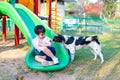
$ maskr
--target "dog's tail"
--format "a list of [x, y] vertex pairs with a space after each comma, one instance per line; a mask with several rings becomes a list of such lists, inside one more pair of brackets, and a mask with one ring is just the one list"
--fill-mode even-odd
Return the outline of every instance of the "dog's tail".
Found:
[[86, 41], [98, 41], [98, 36], [90, 36], [86, 38]]

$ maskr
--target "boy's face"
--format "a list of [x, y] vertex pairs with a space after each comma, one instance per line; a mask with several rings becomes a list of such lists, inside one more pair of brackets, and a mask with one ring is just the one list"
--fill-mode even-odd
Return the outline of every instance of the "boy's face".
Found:
[[41, 34], [37, 35], [40, 39], [43, 39], [45, 37], [45, 33], [39, 33]]

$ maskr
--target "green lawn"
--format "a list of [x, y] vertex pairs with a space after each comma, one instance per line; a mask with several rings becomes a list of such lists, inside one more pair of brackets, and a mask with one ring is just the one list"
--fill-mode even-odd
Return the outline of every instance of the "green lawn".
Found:
[[[13, 39], [14, 37], [14, 32], [12, 31], [7, 31], [6, 33], [7, 39]], [[2, 32], [0, 30], [0, 41], [2, 37]]]
[[[10, 40], [14, 40], [14, 32], [12, 31], [7, 31], [6, 34], [7, 41]], [[21, 44], [21, 42], [19, 46], [16, 46], [16, 48], [20, 48], [26, 51], [28, 51], [30, 47], [29, 46], [27, 43]], [[2, 41], [2, 32], [0, 32], [0, 41]], [[21, 39], [20, 38], [20, 40], [21, 40]]]
[[[75, 74], [77, 78], [75, 79], [78, 80], [120, 80], [120, 32], [108, 32], [110, 33], [105, 33], [97, 35], [99, 36], [99, 39], [102, 45], [102, 50], [104, 57], [105, 61], [102, 65], [100, 62], [100, 58], [98, 57], [96, 61], [93, 60], [94, 56], [89, 50], [88, 48], [84, 49], [83, 49], [76, 51], [75, 55], [75, 59], [74, 62], [73, 62], [64, 70], [62, 71], [67, 73], [70, 74]], [[89, 33], [84, 33], [80, 34], [72, 33], [72, 32], [69, 34], [68, 30], [66, 33], [62, 33], [64, 34], [71, 35], [71, 34], [74, 35], [80, 36], [83, 35], [96, 35], [98, 34], [91, 33], [87, 34]]]
[[[100, 58], [98, 57], [96, 61], [93, 60], [94, 56], [89, 50], [88, 48], [83, 49], [76, 51], [75, 56], [75, 60], [71, 63], [64, 69], [59, 72], [65, 74], [75, 75], [76, 79], [77, 80], [120, 80], [120, 34], [119, 30], [118, 32], [108, 32], [101, 34], [89, 33], [85, 33], [79, 34], [75, 32], [71, 32], [67, 31], [67, 32], [61, 34], [74, 35], [74, 36], [89, 35], [98, 35], [102, 46], [102, 50], [104, 57], [105, 61], [102, 65], [100, 62]], [[22, 48], [26, 50], [30, 49], [29, 48], [27, 45], [21, 44], [18, 48], [19, 48], [23, 49]], [[13, 36], [13, 32], [8, 32], [7, 34], [8, 38], [14, 38]], [[49, 72], [49, 75], [53, 74], [51, 73], [53, 72]], [[1, 33], [0, 36], [1, 38]]]

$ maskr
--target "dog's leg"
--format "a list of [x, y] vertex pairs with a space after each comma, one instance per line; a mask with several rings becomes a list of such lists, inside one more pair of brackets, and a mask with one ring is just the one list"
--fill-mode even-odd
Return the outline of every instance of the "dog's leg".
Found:
[[96, 60], [97, 58], [97, 54], [91, 47], [90, 50], [94, 55], [94, 59], [92, 60]]
[[68, 50], [70, 51], [71, 62], [73, 62], [75, 55], [75, 50], [76, 49], [72, 48]]
[[95, 58], [94, 59], [98, 58], [97, 57], [96, 55], [100, 55], [99, 56], [101, 60], [101, 63], [105, 62], [104, 61], [103, 54], [101, 52], [101, 46], [95, 42], [91, 42], [91, 44], [89, 44], [90, 49], [92, 50], [95, 55]]
[[74, 53], [70, 53], [71, 57], [71, 62], [73, 62], [74, 58]]
[[104, 61], [103, 55], [101, 51], [101, 46], [98, 46], [98, 48], [97, 46], [95, 50], [96, 52], [99, 56], [101, 60], [101, 63], [105, 62]]
[[99, 54], [97, 55], [99, 55], [101, 59], [101, 63], [105, 62], [104, 61], [103, 55], [100, 51]]
[[71, 53], [69, 49], [68, 48], [70, 59], [70, 61], [73, 62], [74, 58], [74, 53]]
[[75, 48], [73, 44], [69, 45], [66, 45], [66, 47], [70, 52], [71, 62], [73, 62], [75, 55]]
[[[97, 49], [98, 48], [93, 48], [93, 50], [96, 54], [97, 56], [98, 54], [101, 60], [101, 63], [105, 62], [104, 61], [103, 54], [101, 52], [101, 48]], [[97, 57], [96, 56], [96, 58], [97, 58]]]

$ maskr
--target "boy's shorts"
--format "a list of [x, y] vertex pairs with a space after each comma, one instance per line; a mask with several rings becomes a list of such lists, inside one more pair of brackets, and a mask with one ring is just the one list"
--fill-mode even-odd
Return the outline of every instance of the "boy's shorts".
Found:
[[[48, 61], [52, 61], [52, 58], [48, 56], [42, 51], [40, 51], [38, 55], [39, 56], [46, 56], [46, 60]], [[55, 57], [56, 52], [54, 47], [47, 46], [47, 47], [53, 54]]]

